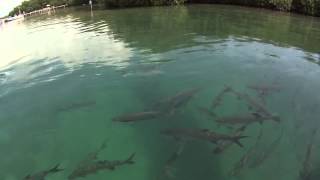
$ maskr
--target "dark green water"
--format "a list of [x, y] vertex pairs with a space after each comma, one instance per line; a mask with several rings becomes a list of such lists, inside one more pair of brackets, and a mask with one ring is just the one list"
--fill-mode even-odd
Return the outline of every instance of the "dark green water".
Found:
[[[320, 80], [320, 19], [241, 7], [206, 5], [195, 5], [184, 7], [138, 8], [133, 9], [94, 11], [92, 15], [86, 10], [64, 10], [48, 16], [33, 17], [20, 22], [8, 24], [0, 28], [0, 179], [9, 180], [21, 179], [27, 175], [49, 169], [59, 163], [64, 171], [46, 176], [47, 180], [62, 180], [67, 178], [80, 161], [90, 153], [98, 150], [102, 142], [107, 141], [107, 148], [98, 155], [99, 160], [123, 160], [135, 151], [134, 165], [125, 165], [112, 171], [108, 170], [89, 175], [81, 179], [96, 180], [108, 179], [117, 180], [157, 180], [168, 179], [191, 180], [211, 179], [222, 180], [308, 180], [298, 177], [303, 168], [308, 147], [312, 144], [311, 153], [308, 163], [312, 165], [310, 169], [310, 180], [320, 180], [320, 131], [313, 137], [312, 132], [320, 126]], [[179, 143], [170, 137], [159, 133], [162, 129], [174, 127], [205, 128], [216, 132], [230, 134], [234, 132], [230, 127], [220, 126], [209, 116], [197, 110], [198, 106], [210, 108], [212, 101], [227, 84], [239, 92], [246, 93], [258, 101], [257, 93], [247, 86], [279, 86], [279, 91], [269, 92], [265, 97], [265, 108], [273, 114], [279, 115], [281, 122], [266, 121], [262, 125], [258, 123], [248, 126], [242, 134], [250, 137], [241, 140], [243, 148], [234, 145], [219, 155], [211, 153], [217, 144], [195, 140], [186, 143], [179, 157], [172, 165], [174, 178], [166, 177], [163, 173], [166, 162], [177, 148]], [[152, 104], [181, 92], [193, 88], [202, 88], [186, 105], [169, 114], [156, 119], [130, 123], [113, 122], [112, 118], [124, 114], [152, 109]], [[224, 97], [221, 105], [214, 112], [220, 117], [251, 112], [245, 102], [229, 93]], [[247, 161], [235, 176], [231, 176], [230, 172], [238, 161], [247, 153]], [[256, 141], [261, 131], [261, 139]]]

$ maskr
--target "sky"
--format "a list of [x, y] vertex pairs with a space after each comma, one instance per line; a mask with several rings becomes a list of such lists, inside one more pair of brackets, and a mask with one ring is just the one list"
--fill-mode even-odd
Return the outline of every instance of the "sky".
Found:
[[13, 11], [13, 8], [21, 4], [22, 1], [25, 1], [23, 0], [0, 0], [0, 17], [2, 17], [8, 15], [8, 14], [12, 9]]

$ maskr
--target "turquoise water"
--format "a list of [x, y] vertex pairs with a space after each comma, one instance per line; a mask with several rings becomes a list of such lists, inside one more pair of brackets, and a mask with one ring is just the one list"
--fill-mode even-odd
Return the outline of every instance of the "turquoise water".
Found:
[[[320, 132], [313, 135], [313, 131], [320, 126], [319, 111], [320, 67], [320, 19], [263, 10], [230, 6], [202, 5], [179, 7], [137, 8], [132, 9], [95, 11], [91, 14], [87, 9], [67, 9], [48, 15], [29, 18], [21, 22], [13, 22], [0, 27], [0, 175], [0, 179], [9, 180], [21, 179], [27, 175], [50, 169], [58, 163], [64, 171], [48, 175], [45, 179], [52, 180], [66, 179], [82, 160], [90, 153], [98, 151], [102, 143], [106, 141], [106, 147], [98, 155], [98, 160], [123, 160], [135, 152], [135, 164], [118, 167], [114, 170], [103, 170], [81, 178], [91, 180], [109, 179], [116, 180], [124, 179], [143, 180], [175, 179], [188, 180], [202, 179], [235, 180], [283, 180], [306, 179], [299, 176], [305, 164], [310, 164], [310, 179], [315, 180], [320, 178], [320, 158], [319, 154]], [[241, 140], [243, 149], [234, 144], [220, 154], [211, 153], [218, 145], [205, 141], [190, 139], [184, 143], [183, 149], [179, 147], [180, 142], [159, 132], [169, 128], [202, 128], [225, 134], [235, 133], [231, 126], [218, 125], [213, 118], [198, 110], [199, 107], [211, 108], [212, 101], [228, 85], [236, 91], [247, 94], [258, 102], [263, 103], [268, 111], [280, 117], [280, 123], [270, 121], [248, 125], [242, 135], [249, 136]], [[153, 110], [154, 104], [167, 98], [193, 88], [201, 88], [186, 104], [167, 114], [154, 119], [129, 123], [114, 122], [112, 119], [124, 114]], [[219, 117], [255, 112], [252, 108], [248, 108], [247, 102], [231, 93], [226, 93], [221, 104], [213, 111]], [[263, 102], [249, 86], [276, 86], [278, 90], [267, 92]], [[164, 169], [169, 158], [177, 149], [181, 150], [177, 159], [171, 165], [172, 177], [165, 176]], [[229, 175], [237, 162], [245, 156], [247, 160], [235, 175]], [[312, 147], [309, 159], [306, 155], [308, 147]]]

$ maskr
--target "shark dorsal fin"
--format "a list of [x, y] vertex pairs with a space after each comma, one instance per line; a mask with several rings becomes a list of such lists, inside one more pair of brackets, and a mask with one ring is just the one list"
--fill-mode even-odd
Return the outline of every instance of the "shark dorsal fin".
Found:
[[256, 118], [261, 118], [263, 116], [258, 112], [252, 112], [251, 115], [252, 115]]

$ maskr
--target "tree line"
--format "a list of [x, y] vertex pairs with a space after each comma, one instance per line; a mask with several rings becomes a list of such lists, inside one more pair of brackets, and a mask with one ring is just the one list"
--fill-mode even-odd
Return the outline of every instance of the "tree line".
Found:
[[[13, 16], [19, 14], [19, 12], [23, 13], [24, 12], [26, 13], [41, 9], [47, 6], [48, 4], [52, 6], [57, 6], [66, 4], [70, 6], [78, 6], [89, 3], [89, 0], [31, 0], [27, 1], [23, 1], [22, 4], [14, 8], [9, 14], [9, 16]], [[150, 6], [165, 5], [178, 4], [182, 4], [187, 0], [92, 0], [93, 4], [97, 4], [103, 7], [108, 8], [126, 7], [131, 6]]]
[[[9, 16], [13, 16], [19, 14], [19, 12], [23, 13], [24, 12], [26, 13], [41, 9], [47, 6], [48, 4], [52, 6], [57, 6], [66, 4], [68, 5], [75, 6], [84, 4], [88, 4], [89, 0], [30, 0], [28, 1], [24, 1], [18, 6], [13, 9], [9, 14]], [[96, 0], [92, 0], [95, 2], [96, 4]]]
[[[211, 3], [232, 4], [249, 6], [260, 7], [278, 10], [295, 12], [317, 16], [320, 16], [320, 0], [250, 0], [252, 1], [244, 0], [92, 0], [94, 4], [97, 4], [102, 7], [107, 8], [131, 7], [134, 6], [151, 6], [168, 5], [190, 3]], [[19, 13], [19, 11], [28, 13], [29, 12], [43, 8], [48, 4], [55, 6], [66, 4], [70, 6], [76, 6], [89, 3], [89, 0], [28, 0], [30, 1], [25, 1], [8, 14], [12, 16]]]

